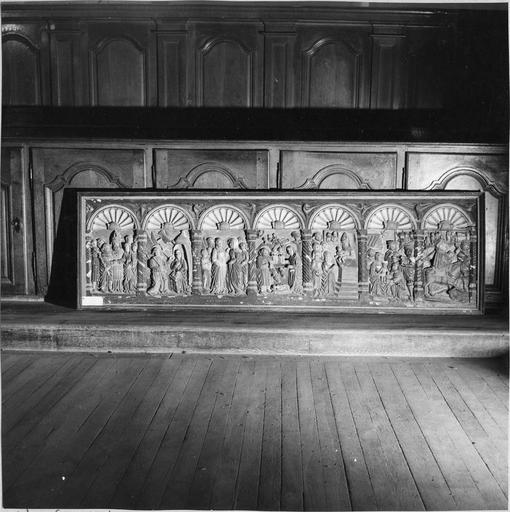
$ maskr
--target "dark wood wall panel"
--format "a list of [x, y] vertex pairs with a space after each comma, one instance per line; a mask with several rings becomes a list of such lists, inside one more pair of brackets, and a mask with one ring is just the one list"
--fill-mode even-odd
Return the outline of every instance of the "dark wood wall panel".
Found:
[[158, 104], [163, 107], [182, 107], [186, 105], [186, 34], [183, 30], [182, 32], [158, 34]]
[[3, 103], [9, 105], [42, 105], [42, 97], [41, 57], [39, 48], [35, 45], [25, 36], [18, 34], [9, 34], [2, 38], [3, 61], [2, 64], [2, 93]]
[[400, 35], [377, 34], [372, 36], [373, 59], [372, 64], [371, 97], [370, 104], [371, 108], [395, 109], [400, 108], [404, 105], [403, 92], [403, 53], [402, 49], [404, 41], [404, 36]]
[[292, 189], [296, 188], [305, 189], [391, 189], [400, 188], [397, 183], [397, 153], [367, 153], [300, 151], [283, 151], [281, 158], [282, 187]]
[[180, 188], [254, 189], [265, 189], [276, 186], [276, 183], [269, 183], [268, 150], [217, 150], [193, 148], [187, 149], [157, 149], [155, 152], [156, 188]]
[[[436, 108], [457, 104], [456, 84], [475, 74], [472, 69], [468, 75], [465, 69], [479, 64], [457, 62], [458, 58], [480, 57], [480, 53], [458, 48], [459, 40], [465, 46], [470, 34], [463, 34], [463, 39], [456, 36], [458, 14], [444, 11], [403, 12], [331, 9], [329, 17], [325, 10], [309, 8], [303, 18], [290, 8], [279, 15], [244, 9], [236, 3], [220, 18], [207, 9], [193, 17], [183, 7], [169, 12], [163, 17], [156, 15], [154, 5], [149, 6], [133, 17], [117, 11], [115, 16], [105, 16], [102, 6], [89, 7], [88, 15], [58, 15], [54, 9], [25, 19], [19, 13], [11, 18], [8, 9], [3, 24], [4, 105], [20, 105], [184, 106], [289, 108], [295, 106], [325, 108]], [[490, 81], [502, 87], [503, 68], [491, 70], [484, 66]]]
[[143, 106], [150, 105], [155, 103], [156, 76], [154, 66], [154, 43], [149, 24], [108, 23], [91, 25], [88, 30], [88, 52], [90, 95], [91, 105], [108, 106]]
[[84, 94], [83, 72], [81, 56], [81, 42], [82, 36], [80, 30], [75, 26], [59, 25], [57, 28], [54, 24], [50, 29], [51, 68], [52, 84], [52, 101], [53, 105], [62, 106], [79, 106], [87, 103]]
[[262, 25], [254, 23], [222, 23], [192, 22], [192, 46], [194, 54], [195, 74], [192, 78], [195, 86], [195, 102], [196, 106], [217, 107], [254, 107], [261, 106], [263, 85], [262, 77], [263, 49], [263, 39], [259, 31]]
[[299, 38], [299, 55], [301, 74], [301, 107], [319, 107], [356, 108], [368, 106], [368, 90], [370, 54], [368, 50], [368, 30], [362, 28], [356, 29], [339, 27], [307, 26], [298, 28]]
[[[265, 89], [264, 106], [271, 108], [283, 108], [295, 106], [295, 52], [296, 36], [295, 32], [290, 32], [286, 33], [265, 33]], [[285, 26], [282, 30], [289, 30]]]
[[407, 29], [406, 36], [406, 55], [407, 91], [406, 106], [410, 108], [436, 108], [444, 106], [448, 103], [447, 91], [443, 84], [450, 83], [453, 87], [452, 94], [455, 94], [455, 87], [450, 76], [453, 68], [453, 57], [449, 52], [448, 35], [445, 29], [425, 27], [426, 28], [415, 27]]

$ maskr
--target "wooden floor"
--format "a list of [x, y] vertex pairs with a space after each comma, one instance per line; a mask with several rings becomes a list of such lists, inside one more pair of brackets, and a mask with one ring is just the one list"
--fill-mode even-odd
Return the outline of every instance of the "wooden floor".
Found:
[[145, 509], [158, 508], [298, 510], [392, 510], [507, 509], [507, 457], [508, 379], [506, 365], [499, 360], [354, 358], [175, 354], [171, 355], [129, 355], [2, 352], [2, 412], [4, 508], [106, 508]]

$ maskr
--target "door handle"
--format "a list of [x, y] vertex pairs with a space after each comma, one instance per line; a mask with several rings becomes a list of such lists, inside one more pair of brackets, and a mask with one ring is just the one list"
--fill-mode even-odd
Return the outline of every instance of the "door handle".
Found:
[[13, 228], [13, 230], [17, 233], [19, 233], [21, 230], [22, 225], [20, 220], [18, 217], [14, 217], [16, 218], [12, 219], [11, 224]]

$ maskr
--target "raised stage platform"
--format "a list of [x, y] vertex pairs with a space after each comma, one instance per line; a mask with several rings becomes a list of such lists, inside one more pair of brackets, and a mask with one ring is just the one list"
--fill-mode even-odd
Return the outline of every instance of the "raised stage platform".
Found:
[[90, 310], [80, 311], [40, 302], [3, 301], [1, 333], [3, 349], [42, 350], [117, 351], [162, 352], [198, 351], [248, 353], [286, 354], [457, 357], [493, 357], [508, 353], [508, 320], [500, 316], [427, 315], [423, 316], [396, 314], [300, 313], [266, 311], [262, 312], [232, 312], [204, 310], [171, 310], [121, 311]]

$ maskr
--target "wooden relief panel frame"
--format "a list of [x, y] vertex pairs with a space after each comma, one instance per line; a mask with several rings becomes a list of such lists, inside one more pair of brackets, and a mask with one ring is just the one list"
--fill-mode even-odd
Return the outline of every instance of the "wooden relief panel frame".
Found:
[[131, 191], [83, 191], [78, 193], [79, 237], [78, 307], [131, 308], [154, 306], [265, 309], [269, 308], [427, 313], [480, 313], [483, 309], [483, 194], [476, 192], [377, 192], [365, 191], [343, 192], [238, 192], [214, 191], [153, 192]]

